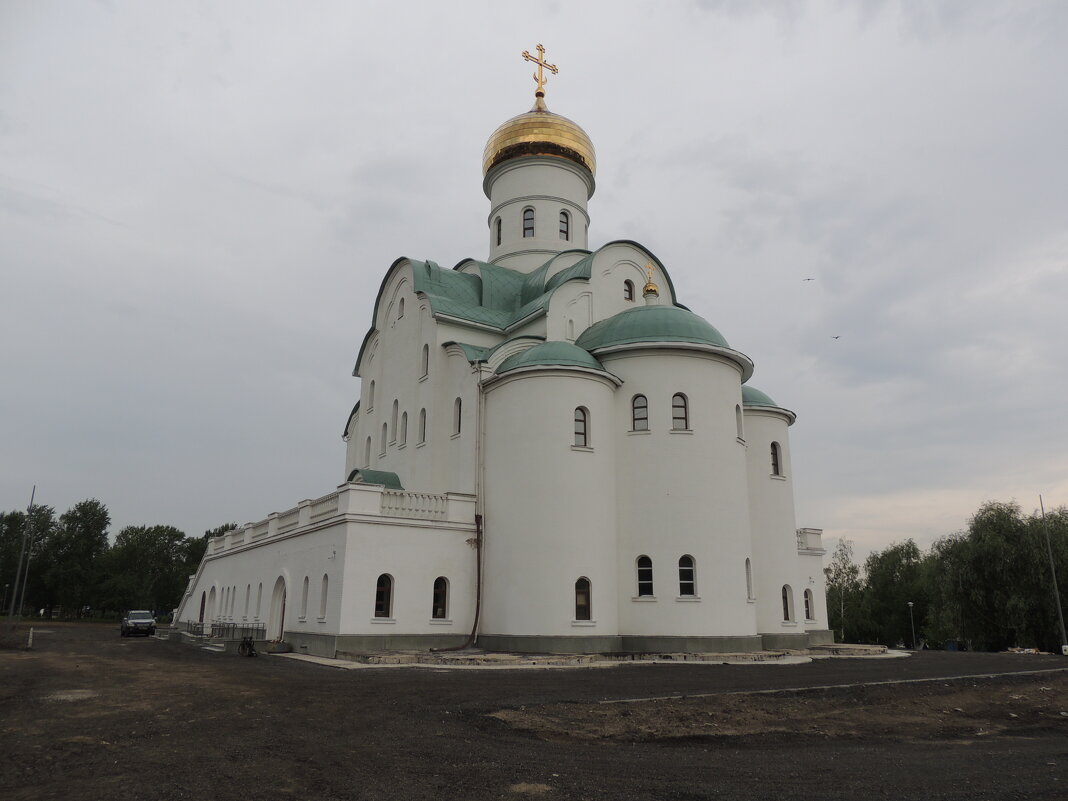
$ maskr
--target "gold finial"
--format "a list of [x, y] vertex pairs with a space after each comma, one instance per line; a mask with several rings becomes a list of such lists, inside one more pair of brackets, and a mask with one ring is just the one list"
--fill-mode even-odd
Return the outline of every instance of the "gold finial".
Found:
[[646, 263], [645, 270], [647, 274], [647, 282], [643, 289], [643, 295], [648, 294], [658, 295], [659, 294], [657, 285], [653, 281], [653, 277], [655, 270], [651, 263]]
[[554, 74], [558, 74], [559, 71], [557, 66], [550, 64], [544, 60], [545, 49], [542, 44], [537, 44], [538, 57], [534, 57], [527, 50], [522, 53], [524, 60], [536, 63], [538, 67], [537, 72], [533, 76], [537, 84], [535, 96], [539, 98], [544, 97], [544, 86], [547, 80], [543, 72], [543, 68], [548, 70]]

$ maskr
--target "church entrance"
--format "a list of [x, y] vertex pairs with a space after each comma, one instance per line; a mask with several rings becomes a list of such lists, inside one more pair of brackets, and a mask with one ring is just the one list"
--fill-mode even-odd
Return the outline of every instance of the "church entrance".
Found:
[[267, 631], [267, 637], [271, 640], [281, 640], [284, 632], [284, 624], [286, 600], [286, 585], [283, 577], [279, 576], [276, 581], [272, 595]]

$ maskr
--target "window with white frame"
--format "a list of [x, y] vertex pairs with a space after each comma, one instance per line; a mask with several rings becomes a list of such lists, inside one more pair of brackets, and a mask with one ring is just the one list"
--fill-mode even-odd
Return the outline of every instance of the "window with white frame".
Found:
[[792, 588], [788, 585], [783, 585], [781, 594], [783, 618], [783, 622], [792, 622], [794, 618]]
[[300, 618], [302, 619], [306, 618], [307, 612], [309, 589], [309, 577], [305, 575], [302, 585], [302, 589], [300, 611]]
[[461, 434], [462, 410], [462, 402], [461, 398], [457, 397], [454, 402], [453, 433], [457, 435]]
[[632, 431], [645, 431], [649, 430], [648, 415], [648, 402], [646, 396], [639, 394], [632, 397]]
[[812, 620], [815, 618], [814, 607], [814, 598], [811, 589], [805, 589], [804, 594], [805, 620]]
[[327, 611], [327, 606], [329, 582], [328, 575], [324, 573], [321, 582], [321, 587], [319, 611], [319, 615], [318, 616], [320, 620], [325, 619]]
[[624, 281], [624, 297], [625, 301], [635, 301], [635, 284], [629, 279]]
[[696, 596], [695, 567], [695, 563], [694, 558], [690, 555], [683, 555], [679, 560], [679, 595], [683, 597], [691, 597]]
[[403, 412], [401, 416], [398, 438], [399, 445], [403, 446], [406, 444], [407, 434], [407, 429], [408, 417], [407, 412]]
[[588, 410], [584, 407], [577, 407], [574, 412], [574, 445], [577, 447], [589, 447], [589, 415]]
[[753, 585], [751, 561], [748, 557], [745, 561], [745, 576], [746, 582], [747, 600], [753, 600], [755, 597], [753, 591]]
[[393, 578], [387, 574], [383, 574], [378, 577], [376, 585], [376, 590], [374, 614], [375, 618], [392, 618]]
[[419, 425], [418, 436], [419, 434], [418, 442], [421, 444], [426, 442], [426, 410], [424, 408], [420, 410], [419, 417]]
[[782, 476], [781, 448], [778, 442], [772, 442], [770, 448], [772, 475], [775, 476]]
[[421, 372], [420, 376], [423, 377], [428, 376], [429, 370], [429, 345], [424, 344], [422, 349], [421, 364]]
[[575, 584], [575, 621], [588, 621], [592, 620], [592, 614], [591, 581], [586, 577], [580, 577]]
[[636, 559], [637, 581], [637, 593], [638, 597], [651, 597], [654, 595], [653, 586], [653, 566], [651, 558], [646, 555], [641, 555]]
[[392, 406], [391, 419], [391, 431], [392, 435], [390, 439], [391, 442], [396, 442], [397, 438], [399, 403], [398, 399], [395, 399]]
[[687, 397], [681, 393], [676, 393], [672, 398], [672, 430], [689, 430], [688, 400]]
[[561, 211], [559, 217], [559, 225], [560, 223], [559, 231], [560, 239], [567, 241], [570, 241], [570, 215], [565, 211]]
[[523, 238], [533, 238], [535, 235], [535, 213], [534, 209], [529, 207], [523, 210]]
[[449, 584], [447, 578], [440, 576], [435, 579], [433, 586], [432, 603], [432, 619], [444, 620], [448, 619], [448, 596]]

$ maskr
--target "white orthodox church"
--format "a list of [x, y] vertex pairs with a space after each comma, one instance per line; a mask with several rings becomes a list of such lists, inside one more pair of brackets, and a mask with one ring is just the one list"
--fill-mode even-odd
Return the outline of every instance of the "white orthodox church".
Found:
[[505, 122], [489, 137], [482, 164], [488, 205], [488, 258], [463, 260], [452, 269], [401, 257], [387, 269], [355, 364], [361, 393], [344, 426], [345, 469], [338, 489], [213, 539], [179, 606], [175, 620], [265, 625], [267, 637], [315, 655], [468, 645], [517, 652], [733, 652], [793, 648], [829, 642], [820, 530], [795, 526], [789, 433], [796, 415], [748, 384], [754, 363], [677, 298], [666, 266], [633, 240], [619, 240], [588, 250], [588, 202], [596, 190], [594, 145], [578, 124], [547, 110], [540, 79], [534, 108]]

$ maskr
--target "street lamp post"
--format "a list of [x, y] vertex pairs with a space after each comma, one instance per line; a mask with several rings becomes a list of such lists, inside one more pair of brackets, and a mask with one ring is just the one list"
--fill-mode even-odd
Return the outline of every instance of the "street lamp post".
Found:
[[917, 644], [916, 639], [913, 612], [913, 602], [909, 601], [907, 605], [909, 609], [910, 617], [910, 625], [912, 633], [912, 644], [913, 650], [917, 650]]

